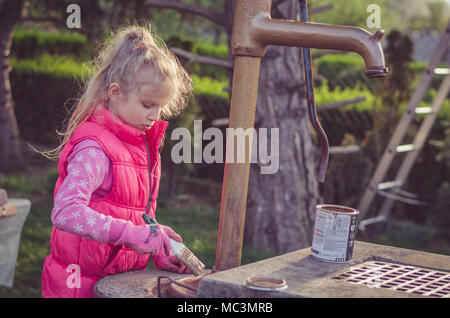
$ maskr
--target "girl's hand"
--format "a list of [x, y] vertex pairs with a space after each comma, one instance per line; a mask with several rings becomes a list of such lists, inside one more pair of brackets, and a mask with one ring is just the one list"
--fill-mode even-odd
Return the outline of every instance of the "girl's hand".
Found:
[[173, 231], [170, 227], [159, 224], [145, 225], [134, 225], [130, 222], [126, 227], [119, 239], [115, 241], [115, 245], [125, 244], [139, 254], [150, 254], [154, 255], [159, 254], [167, 256], [171, 254], [170, 237], [176, 241], [181, 242], [182, 240], [180, 236]]
[[158, 269], [165, 270], [177, 273], [190, 273], [189, 269], [187, 269], [183, 263], [175, 256], [171, 254], [171, 255], [167, 256], [159, 254], [158, 255], [154, 255], [153, 258], [154, 266]]
[[[165, 255], [168, 256], [171, 254], [171, 250], [170, 239], [173, 239], [178, 242], [182, 242], [182, 238], [170, 228], [170, 227], [158, 224], [154, 224], [156, 225], [150, 225], [150, 229], [151, 231], [150, 235], [152, 236], [156, 236], [161, 235]], [[158, 232], [159, 229], [159, 234]]]

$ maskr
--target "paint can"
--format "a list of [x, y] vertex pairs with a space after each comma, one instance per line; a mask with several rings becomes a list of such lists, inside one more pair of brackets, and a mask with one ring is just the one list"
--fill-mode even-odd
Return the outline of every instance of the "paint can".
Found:
[[356, 231], [356, 224], [359, 211], [353, 208], [337, 205], [324, 204], [317, 205], [311, 252], [312, 257], [324, 261], [334, 263], [346, 263], [351, 262]]

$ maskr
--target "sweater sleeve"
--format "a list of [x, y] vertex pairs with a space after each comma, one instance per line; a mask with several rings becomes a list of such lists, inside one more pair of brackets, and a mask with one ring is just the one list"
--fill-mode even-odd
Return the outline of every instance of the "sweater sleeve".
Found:
[[110, 242], [109, 233], [112, 225], [115, 235], [119, 235], [128, 223], [126, 221], [102, 214], [101, 211], [96, 211], [88, 207], [93, 192], [100, 187], [108, 173], [110, 168], [110, 160], [100, 146], [95, 146], [91, 140], [79, 142], [68, 158], [67, 175], [58, 191], [56, 195], [51, 217], [53, 223], [58, 229], [96, 241], [106, 243]]

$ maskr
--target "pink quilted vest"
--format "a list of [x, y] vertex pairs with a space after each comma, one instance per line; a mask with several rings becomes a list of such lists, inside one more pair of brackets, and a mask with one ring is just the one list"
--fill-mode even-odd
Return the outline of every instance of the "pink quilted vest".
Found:
[[[155, 213], [161, 170], [159, 148], [163, 136], [168, 124], [166, 121], [157, 121], [145, 135], [122, 121], [103, 106], [99, 105], [96, 112], [85, 122], [77, 128], [64, 148], [58, 162], [59, 177], [56, 183], [54, 197], [67, 174], [67, 158], [77, 143], [86, 138], [92, 139], [98, 142], [111, 161], [111, 166], [113, 170], [113, 183], [110, 193], [101, 199], [91, 199], [89, 207], [102, 214], [130, 221], [137, 225], [143, 225], [142, 213], [149, 213], [153, 218]], [[107, 244], [94, 241], [62, 231], [53, 226], [51, 236], [50, 247], [51, 253], [45, 258], [42, 276], [42, 293], [44, 297], [93, 297], [92, 289], [97, 281], [104, 276], [134, 270], [144, 269], [147, 265], [149, 260], [149, 255], [140, 255], [124, 245], [116, 247], [112, 243]], [[79, 269], [79, 282], [73, 281], [78, 273], [74, 268]]]

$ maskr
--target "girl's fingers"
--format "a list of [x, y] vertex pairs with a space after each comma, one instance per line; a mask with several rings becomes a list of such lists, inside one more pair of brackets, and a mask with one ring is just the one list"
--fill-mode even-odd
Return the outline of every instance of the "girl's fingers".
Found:
[[174, 255], [170, 255], [168, 258], [168, 261], [173, 264], [176, 265], [180, 264], [181, 263], [178, 258]]
[[181, 236], [180, 236], [174, 232], [171, 232], [169, 235], [169, 237], [173, 239], [178, 242], [182, 242], [182, 240]]
[[180, 273], [184, 273], [184, 272], [186, 268], [184, 264], [180, 263], [180, 266], [178, 267], [178, 271], [176, 272]]
[[176, 268], [178, 273], [182, 273], [184, 272], [186, 268], [184, 264], [175, 256], [171, 255], [168, 259], [170, 263], [177, 267]]
[[182, 238], [169, 227], [165, 227], [165, 229], [164, 229], [166, 234], [171, 238], [175, 240], [175, 241], [182, 242]]
[[180, 273], [184, 273], [186, 269], [186, 267], [176, 256], [172, 255], [170, 255], [167, 259], [167, 264], [170, 264], [170, 268], [175, 270], [175, 272]]
[[165, 265], [166, 269], [172, 272], [181, 273], [183, 273], [184, 272], [186, 267], [185, 266], [176, 256], [170, 255], [167, 259], [165, 263]]
[[171, 254], [171, 248], [169, 239], [166, 238], [165, 240], [163, 237], [163, 244], [165, 255], [168, 256]]
[[175, 265], [169, 262], [166, 265], [168, 270], [172, 272], [178, 272], [178, 267]]

